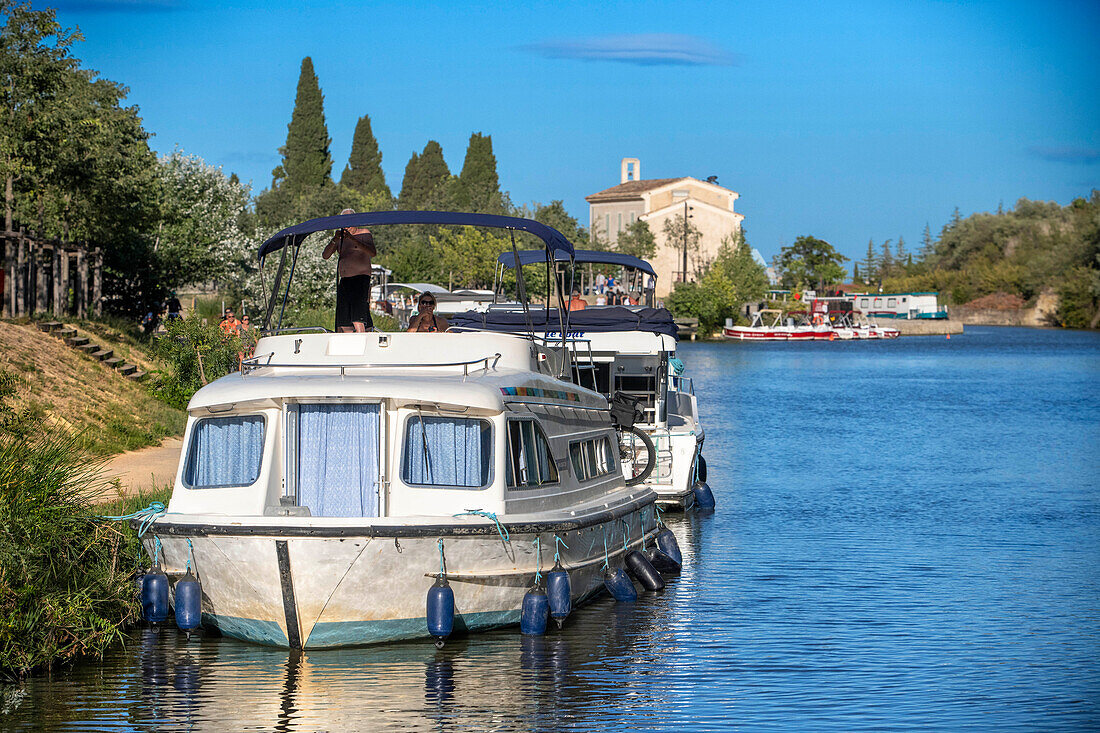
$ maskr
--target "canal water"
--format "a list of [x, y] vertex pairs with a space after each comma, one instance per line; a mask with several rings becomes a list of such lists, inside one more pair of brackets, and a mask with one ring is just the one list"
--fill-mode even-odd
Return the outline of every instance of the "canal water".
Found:
[[910, 337], [887, 343], [684, 344], [681, 352], [695, 381], [707, 432], [706, 453], [718, 509], [669, 519], [685, 553], [686, 571], [663, 592], [624, 606], [602, 599], [574, 613], [563, 631], [532, 639], [510, 629], [452, 642], [442, 652], [425, 642], [295, 655], [225, 639], [186, 640], [172, 630], [142, 633], [99, 664], [86, 664], [3, 691], [0, 728], [10, 730], [344, 731], [349, 730], [657, 730], [1079, 730], [1100, 728], [1100, 336], [1091, 333], [974, 327], [954, 338]]

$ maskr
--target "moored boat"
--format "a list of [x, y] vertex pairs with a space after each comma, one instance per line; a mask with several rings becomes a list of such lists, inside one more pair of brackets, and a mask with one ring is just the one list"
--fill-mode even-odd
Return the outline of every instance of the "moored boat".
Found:
[[570, 579], [567, 599], [577, 604], [604, 589], [604, 573], [621, 565], [626, 554], [651, 542], [659, 530], [653, 491], [643, 485], [626, 486], [615, 449], [617, 438], [606, 396], [573, 382], [575, 356], [567, 339], [557, 346], [530, 333], [280, 333], [281, 317], [272, 321], [279, 301], [285, 305], [302, 240], [314, 231], [388, 224], [484, 225], [533, 234], [550, 250], [571, 259], [573, 248], [557, 231], [528, 219], [442, 212], [377, 212], [316, 219], [281, 231], [261, 246], [260, 257], [280, 256], [261, 340], [241, 371], [204, 386], [189, 403], [182, 459], [167, 512], [152, 523], [142, 538], [147, 551], [161, 559], [169, 576], [194, 571], [202, 585], [202, 622], [238, 639], [291, 648], [323, 648], [446, 635], [435, 628], [424, 601], [439, 583], [453, 591], [453, 629], [459, 633], [518, 623], [525, 595], [559, 558]]

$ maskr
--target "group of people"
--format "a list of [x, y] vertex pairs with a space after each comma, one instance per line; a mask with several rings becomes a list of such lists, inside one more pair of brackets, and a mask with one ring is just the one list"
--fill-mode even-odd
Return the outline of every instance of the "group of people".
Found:
[[246, 337], [250, 336], [254, 328], [250, 321], [250, 317], [246, 314], [239, 320], [236, 318], [234, 309], [230, 308], [226, 308], [219, 324], [219, 327], [225, 337], [235, 336]]

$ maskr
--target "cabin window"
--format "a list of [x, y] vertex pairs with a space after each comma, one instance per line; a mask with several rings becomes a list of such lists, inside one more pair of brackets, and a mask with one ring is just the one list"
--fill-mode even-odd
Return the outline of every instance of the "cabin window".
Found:
[[265, 421], [261, 415], [246, 416], [215, 417], [198, 420], [193, 427], [188, 455], [183, 476], [183, 485], [193, 489], [206, 489], [251, 486], [259, 477], [264, 445]]
[[867, 298], [863, 298], [860, 302], [860, 307], [864, 309], [866, 309], [869, 305], [869, 301]]
[[613, 472], [614, 464], [610, 441], [605, 436], [576, 442], [570, 444], [570, 459], [574, 473], [580, 482], [607, 475]]
[[513, 420], [508, 423], [508, 457], [506, 469], [506, 478], [509, 486], [515, 488], [532, 488], [547, 484], [557, 483], [559, 479], [555, 463], [546, 438], [540, 426], [533, 420]]
[[312, 516], [347, 517], [379, 517], [381, 405], [377, 403], [304, 403], [292, 406], [288, 413], [288, 435], [292, 469], [288, 473], [294, 477], [299, 505], [308, 507]]
[[404, 455], [402, 466], [402, 479], [406, 484], [469, 489], [481, 489], [490, 483], [491, 430], [490, 423], [484, 420], [467, 418], [423, 416], [417, 415], [409, 419], [406, 428]]
[[887, 301], [887, 307], [890, 308], [895, 308], [897, 305], [897, 299], [895, 298], [889, 298]]

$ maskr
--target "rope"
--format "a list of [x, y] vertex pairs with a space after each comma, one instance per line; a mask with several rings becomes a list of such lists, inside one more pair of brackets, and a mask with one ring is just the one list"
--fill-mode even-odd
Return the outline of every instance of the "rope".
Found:
[[536, 564], [535, 583], [536, 589], [540, 585], [542, 576], [541, 575], [541, 536], [536, 535], [535, 545], [536, 547], [537, 560]]
[[607, 539], [606, 526], [604, 526], [603, 531], [603, 540], [605, 560], [603, 566], [605, 570], [609, 569], [609, 561], [607, 545]]
[[484, 517], [490, 519], [495, 523], [498, 533], [503, 541], [507, 542], [510, 541], [507, 528], [502, 525], [495, 513], [477, 509], [468, 509], [464, 511], [453, 515], [455, 517], [467, 515], [474, 515]]
[[188, 556], [186, 565], [186, 569], [188, 573], [190, 572], [192, 567], [193, 551], [193, 546], [191, 538], [186, 538], [188, 546]]
[[663, 520], [661, 514], [661, 510], [655, 502], [652, 506], [653, 506], [656, 523], [658, 527], [663, 526]]
[[559, 536], [555, 535], [555, 564], [560, 564], [560, 557], [558, 547], [559, 544], [567, 549], [569, 548]]
[[442, 538], [438, 538], [438, 545], [440, 556], [440, 577], [444, 577], [446, 574], [445, 567], [444, 542]]
[[159, 567], [159, 558], [161, 551], [161, 542], [157, 536], [154, 536], [154, 541], [153, 566], [155, 568]]
[[98, 518], [114, 521], [126, 521], [132, 519], [142, 518], [138, 531], [139, 539], [157, 519], [168, 512], [164, 504], [160, 502], [152, 502], [148, 507], [125, 515], [113, 516], [101, 516]]

